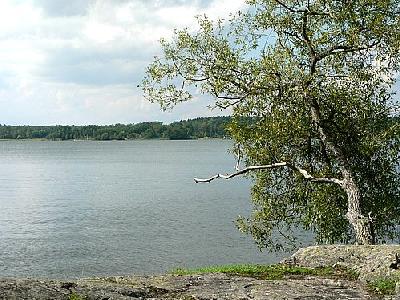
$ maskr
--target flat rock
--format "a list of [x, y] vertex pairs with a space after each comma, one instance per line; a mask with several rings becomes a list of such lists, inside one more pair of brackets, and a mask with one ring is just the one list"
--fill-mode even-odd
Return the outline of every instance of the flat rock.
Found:
[[400, 277], [400, 261], [397, 260], [400, 258], [400, 245], [327, 245], [325, 246], [315, 246], [300, 249], [288, 259], [285, 259], [283, 262], [311, 268], [327, 266], [342, 266], [353, 270], [359, 273], [359, 279], [365, 282], [381, 277], [391, 276], [395, 275]]
[[[0, 299], [21, 300], [110, 300], [118, 299], [125, 300], [173, 300], [225, 300], [304, 299], [383, 299], [376, 295], [369, 293], [366, 285], [368, 281], [384, 276], [400, 276], [400, 245], [352, 246], [333, 245], [331, 246], [318, 246], [301, 249], [283, 263], [313, 268], [331, 266], [341, 266], [352, 269], [360, 274], [360, 280], [354, 281], [336, 278], [306, 277], [288, 277], [281, 280], [265, 280], [249, 277], [223, 274], [187, 275], [183, 276], [173, 275], [145, 276], [124, 276], [101, 278], [91, 278], [72, 281], [39, 280], [35, 279], [0, 279]], [[391, 296], [385, 296], [385, 300], [393, 299], [400, 300], [399, 294]]]
[[138, 277], [140, 276], [123, 277], [95, 278], [69, 282], [7, 279], [0, 280], [0, 299], [54, 300], [73, 299], [72, 295], [78, 296], [82, 299], [94, 300], [119, 299], [127, 300], [140, 299], [157, 299], [206, 300], [217, 299], [242, 300], [251, 299], [255, 300], [270, 299], [363, 299], [377, 299], [376, 296], [368, 294], [361, 282], [309, 277], [298, 279], [270, 280], [263, 280], [247, 277], [222, 274], [208, 274], [206, 275], [195, 275], [177, 276], [171, 275]]

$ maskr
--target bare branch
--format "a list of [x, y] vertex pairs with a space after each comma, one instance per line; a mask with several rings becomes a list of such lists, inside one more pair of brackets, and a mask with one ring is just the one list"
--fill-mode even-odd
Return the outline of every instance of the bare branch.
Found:
[[298, 35], [298, 33], [294, 31], [293, 32], [286, 30], [284, 30], [281, 32], [288, 36], [292, 37], [298, 40], [299, 41], [303, 40], [302, 39], [302, 37]]
[[294, 12], [298, 12], [296, 10], [292, 8], [287, 5], [282, 1], [277, 0], [274, 2], [276, 2], [283, 7], [291, 12], [296, 13]]
[[[214, 92], [214, 96], [218, 99], [220, 99], [227, 100], [226, 104], [216, 102], [215, 107], [217, 107], [221, 109], [226, 109], [228, 108], [236, 105], [243, 101], [246, 97], [247, 96], [239, 97], [220, 96]], [[234, 100], [236, 101], [233, 101]]]
[[302, 22], [302, 30], [301, 34], [303, 39], [305, 43], [309, 49], [311, 56], [311, 57], [314, 62], [316, 55], [316, 53], [311, 40], [309, 36], [308, 35], [308, 16], [309, 16], [306, 11], [303, 13]]
[[379, 44], [379, 41], [374, 41], [374, 42], [368, 45], [359, 46], [345, 45], [335, 45], [318, 55], [317, 60], [321, 60], [326, 57], [334, 54], [341, 53], [348, 53], [359, 52], [365, 50], [371, 49]]
[[296, 9], [292, 7], [291, 7], [284, 2], [285, 1], [275, 0], [275, 2], [279, 4], [279, 5], [293, 13], [302, 13], [305, 11], [301, 9]]
[[349, 75], [339, 74], [318, 74], [318, 77], [325, 78], [347, 78], [351, 77]]
[[291, 168], [297, 171], [306, 179], [312, 181], [310, 182], [327, 183], [334, 183], [340, 185], [344, 182], [343, 181], [339, 179], [335, 178], [322, 177], [324, 178], [315, 177], [308, 173], [306, 170], [296, 166], [292, 165], [287, 165]]
[[236, 171], [239, 171], [240, 169], [240, 164], [242, 156], [242, 155], [241, 151], [240, 146], [238, 146], [236, 154], [237, 160], [235, 168]]
[[244, 169], [238, 171], [234, 173], [225, 175], [221, 174], [218, 174], [212, 177], [204, 179], [194, 178], [194, 181], [197, 183], [211, 182], [213, 180], [218, 179], [216, 178], [229, 179], [247, 173], [250, 171], [258, 170], [262, 170], [280, 167], [286, 166], [289, 165], [285, 162], [281, 162], [281, 163], [272, 164], [268, 165], [254, 166], [250, 166]]
[[322, 183], [334, 183], [339, 185], [344, 184], [342, 180], [335, 178], [318, 178], [312, 176], [305, 170], [299, 167], [289, 163], [285, 162], [278, 163], [266, 165], [254, 166], [250, 166], [244, 169], [238, 171], [234, 173], [224, 175], [222, 174], [217, 174], [209, 178], [203, 178], [205, 179], [198, 178], [194, 178], [195, 183], [208, 183], [214, 180], [219, 178], [228, 180], [237, 176], [245, 174], [251, 171], [259, 170], [263, 170], [283, 167], [287, 167], [300, 173], [306, 180], [310, 180], [311, 182]]
[[219, 99], [230, 100], [242, 100], [246, 97], [241, 96], [243, 97], [237, 96], [231, 96], [221, 95], [217, 95], [215, 92], [214, 96]]

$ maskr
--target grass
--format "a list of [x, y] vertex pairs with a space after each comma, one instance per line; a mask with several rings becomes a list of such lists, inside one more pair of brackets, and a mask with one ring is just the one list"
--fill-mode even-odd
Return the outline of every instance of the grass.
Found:
[[68, 300], [86, 300], [89, 299], [85, 296], [82, 296], [75, 293], [73, 293], [69, 296]]
[[382, 295], [391, 295], [395, 294], [396, 286], [396, 282], [398, 282], [400, 278], [390, 277], [383, 277], [368, 283], [368, 285], [369, 289], [373, 291], [375, 293]]
[[209, 273], [223, 273], [233, 275], [248, 276], [268, 280], [276, 280], [283, 279], [287, 277], [297, 277], [301, 278], [307, 276], [330, 277], [338, 277], [353, 280], [358, 278], [358, 274], [353, 271], [347, 269], [341, 268], [324, 267], [318, 268], [308, 268], [281, 264], [271, 265], [249, 265], [234, 265], [216, 266], [194, 269], [184, 269], [180, 268], [172, 271], [172, 274], [179, 275], [204, 274]]

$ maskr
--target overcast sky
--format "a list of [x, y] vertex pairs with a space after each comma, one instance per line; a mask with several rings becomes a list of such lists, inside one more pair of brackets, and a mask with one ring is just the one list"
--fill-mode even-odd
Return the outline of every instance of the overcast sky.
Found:
[[133, 123], [145, 121], [171, 121], [201, 116], [222, 114], [218, 111], [210, 112], [206, 107], [207, 99], [194, 101], [179, 106], [171, 112], [161, 112], [158, 105], [148, 103], [142, 97], [142, 91], [136, 87], [141, 81], [146, 67], [160, 51], [158, 40], [162, 37], [171, 37], [174, 28], [196, 28], [194, 16], [206, 13], [210, 18], [225, 17], [230, 13], [238, 10], [243, 6], [244, 0], [0, 0], [0, 123], [14, 125], [95, 124]]

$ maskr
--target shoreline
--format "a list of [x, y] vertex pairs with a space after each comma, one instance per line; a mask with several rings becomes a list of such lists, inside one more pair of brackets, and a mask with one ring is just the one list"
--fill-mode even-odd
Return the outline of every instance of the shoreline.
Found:
[[[220, 299], [233, 300], [301, 299], [305, 298], [314, 299], [333, 299], [400, 299], [400, 262], [398, 258], [400, 251], [400, 245], [355, 246], [337, 245], [315, 246], [300, 249], [290, 257], [285, 259], [278, 265], [247, 267], [241, 265], [241, 271], [237, 269], [227, 269], [181, 270], [181, 273], [159, 275], [137, 276], [114, 276], [99, 278], [83, 278], [75, 280], [57, 280], [4, 278], [0, 279], [0, 299], [67, 299], [71, 300], [130, 299], [148, 299], [159, 300], [163, 299], [202, 300]], [[382, 279], [392, 280], [390, 289], [384, 289], [380, 284]], [[274, 276], [265, 278], [269, 274]], [[280, 275], [276, 277], [278, 271]]]
[[208, 140], [231, 140], [231, 138], [225, 137], [207, 137], [203, 138], [192, 138], [180, 139], [158, 138], [146, 138], [124, 139], [112, 139], [108, 140], [90, 139], [47, 139], [43, 138], [21, 139], [0, 139], [0, 142], [5, 141], [22, 141], [20, 142], [29, 141], [35, 141], [58, 142], [66, 142], [70, 141], [79, 142], [112, 142], [119, 141], [117, 142], [132, 141], [185, 141]]

